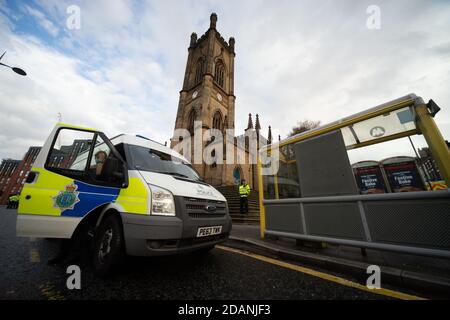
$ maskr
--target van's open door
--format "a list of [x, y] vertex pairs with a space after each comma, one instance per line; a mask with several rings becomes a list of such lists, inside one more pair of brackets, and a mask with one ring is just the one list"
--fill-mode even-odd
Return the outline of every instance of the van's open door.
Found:
[[27, 178], [21, 193], [17, 222], [17, 236], [24, 236], [58, 238], [70, 238], [77, 225], [89, 212], [102, 205], [113, 202], [118, 196], [121, 188], [125, 188], [128, 183], [127, 169], [125, 162], [106, 136], [97, 130], [58, 123], [48, 138], [40, 152]]

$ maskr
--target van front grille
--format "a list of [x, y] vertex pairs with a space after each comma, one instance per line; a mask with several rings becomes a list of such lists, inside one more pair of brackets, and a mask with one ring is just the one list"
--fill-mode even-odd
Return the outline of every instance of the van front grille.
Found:
[[226, 202], [222, 201], [208, 200], [204, 199], [192, 198], [185, 197], [184, 200], [186, 208], [188, 215], [192, 218], [215, 218], [224, 216], [226, 213]]

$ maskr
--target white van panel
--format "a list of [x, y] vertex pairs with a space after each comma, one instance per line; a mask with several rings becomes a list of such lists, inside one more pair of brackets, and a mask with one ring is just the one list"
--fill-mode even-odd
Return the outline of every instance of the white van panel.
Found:
[[178, 196], [197, 198], [212, 200], [222, 201], [226, 201], [225, 197], [221, 193], [211, 186], [208, 185], [185, 181], [177, 179], [170, 175], [144, 171], [140, 171], [142, 176], [148, 184], [152, 184], [166, 189], [172, 192], [173, 195]]
[[16, 232], [17, 236], [26, 237], [58, 238], [71, 238], [72, 235], [82, 218], [76, 217], [63, 217], [53, 216], [33, 215], [19, 214], [17, 218]]

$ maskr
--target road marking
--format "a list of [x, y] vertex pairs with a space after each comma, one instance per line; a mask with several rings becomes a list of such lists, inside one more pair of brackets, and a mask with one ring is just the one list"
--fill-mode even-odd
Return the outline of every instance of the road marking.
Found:
[[39, 288], [42, 294], [49, 300], [65, 300], [64, 296], [58, 291], [56, 290], [52, 284], [46, 283], [48, 284], [42, 285], [40, 285]]
[[256, 254], [246, 251], [223, 246], [221, 245], [216, 245], [216, 248], [227, 251], [243, 255], [262, 261], [279, 266], [296, 271], [303, 273], [342, 285], [358, 289], [364, 291], [372, 293], [386, 296], [403, 300], [427, 300], [424, 298], [420, 297], [382, 288], [380, 289], [370, 289], [365, 286], [355, 282], [339, 277], [304, 267], [271, 258]]
[[31, 248], [30, 251], [30, 261], [33, 263], [39, 263], [40, 261], [40, 255], [37, 249], [35, 248]]

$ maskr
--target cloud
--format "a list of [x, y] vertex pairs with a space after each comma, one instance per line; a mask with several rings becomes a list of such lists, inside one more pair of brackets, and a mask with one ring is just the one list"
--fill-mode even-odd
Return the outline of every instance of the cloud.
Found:
[[[160, 141], [168, 140], [172, 133], [178, 101], [178, 93], [182, 85], [190, 33], [195, 31], [200, 35], [207, 30], [211, 11], [218, 14], [218, 29], [226, 40], [233, 35], [236, 39], [235, 85], [236, 103], [236, 134], [241, 133], [246, 125], [249, 112], [259, 113], [263, 131], [271, 124], [275, 138], [278, 134], [285, 136], [296, 122], [303, 119], [320, 120], [324, 124], [413, 92], [427, 99], [433, 98], [443, 109], [435, 118], [446, 138], [450, 140], [450, 93], [447, 89], [450, 78], [450, 61], [448, 57], [448, 41], [450, 6], [445, 0], [429, 3], [418, 1], [379, 1], [382, 21], [380, 30], [370, 30], [366, 28], [367, 8], [372, 1], [342, 1], [336, 2], [298, 1], [161, 1], [139, 2], [115, 1], [78, 1], [81, 11], [81, 30], [66, 30], [65, 25], [69, 1], [45, 0], [26, 6], [40, 11], [27, 14], [39, 20], [42, 16], [54, 25], [56, 42], [51, 42], [35, 33], [21, 31], [21, 20], [14, 19], [4, 10], [0, 12], [0, 41], [8, 52], [6, 58], [26, 70], [30, 75], [22, 78], [8, 72], [0, 72], [0, 110], [7, 120], [2, 122], [0, 132], [0, 157], [21, 157], [29, 144], [41, 144], [56, 121], [57, 112], [61, 112], [65, 121], [97, 127], [112, 135], [123, 132], [143, 134]], [[413, 152], [408, 142], [402, 150]]]
[[59, 30], [53, 23], [53, 22], [46, 18], [45, 14], [38, 10], [27, 5], [26, 4], [23, 8], [30, 16], [34, 17], [40, 26], [44, 29], [51, 35], [54, 37], [58, 36]]
[[[17, 36], [10, 32], [0, 32], [0, 42], [11, 48], [5, 58], [9, 58], [11, 62], [20, 61], [20, 65], [28, 72], [27, 77], [19, 77], [11, 72], [1, 72], [0, 107], [2, 117], [0, 135], [0, 157], [8, 157], [21, 158], [29, 145], [42, 145], [45, 139], [56, 122], [58, 113], [62, 113], [63, 121], [98, 128], [111, 136], [121, 133], [143, 134], [160, 141], [168, 140], [169, 136], [163, 133], [171, 131], [165, 125], [172, 122], [160, 108], [159, 96], [167, 97], [166, 86], [170, 86], [176, 96], [176, 87], [162, 75], [159, 65], [149, 59], [141, 62], [139, 70], [131, 60], [111, 61], [112, 65], [105, 69], [91, 69], [82, 61], [74, 57], [64, 55], [33, 37]], [[158, 80], [160, 85], [150, 86], [146, 83], [146, 78], [151, 80], [156, 84]], [[169, 102], [176, 106], [176, 99]], [[151, 122], [151, 119], [159, 119], [159, 122]]]

